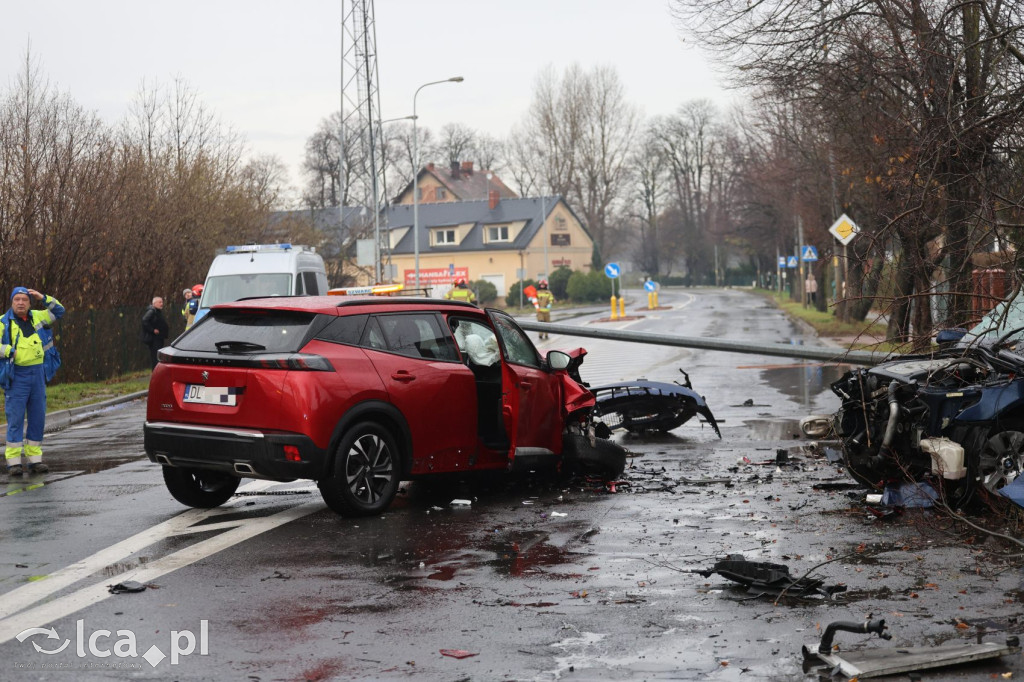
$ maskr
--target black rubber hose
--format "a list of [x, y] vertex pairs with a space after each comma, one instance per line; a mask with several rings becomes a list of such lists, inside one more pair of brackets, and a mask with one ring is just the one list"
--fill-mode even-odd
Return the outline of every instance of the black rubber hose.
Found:
[[869, 620], [862, 623], [858, 623], [849, 621], [838, 621], [830, 623], [826, 628], [819, 643], [818, 654], [829, 654], [832, 649], [834, 636], [837, 631], [844, 631], [854, 633], [869, 634], [873, 632], [877, 634], [884, 639], [891, 639], [891, 635], [885, 632], [885, 620], [873, 621]]

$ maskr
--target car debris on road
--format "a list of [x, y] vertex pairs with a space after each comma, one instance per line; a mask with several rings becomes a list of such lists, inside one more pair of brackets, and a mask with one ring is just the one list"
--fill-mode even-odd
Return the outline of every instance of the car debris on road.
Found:
[[873, 620], [869, 617], [864, 623], [838, 621], [828, 624], [818, 645], [804, 645], [802, 649], [806, 672], [823, 667], [830, 668], [850, 680], [873, 678], [973, 662], [987, 661], [1004, 656], [1020, 653], [1019, 638], [1008, 637], [1004, 645], [993, 643], [971, 643], [937, 646], [876, 648], [842, 652], [833, 643], [834, 635], [839, 631], [867, 634], [877, 634], [880, 638], [888, 640], [893, 638], [886, 630], [885, 620]]
[[741, 554], [731, 554], [724, 559], [717, 561], [711, 569], [691, 569], [685, 572], [700, 574], [706, 578], [716, 573], [747, 588], [748, 593], [755, 596], [769, 596], [777, 598], [783, 596], [803, 597], [818, 595], [828, 598], [847, 589], [845, 585], [824, 586], [824, 580], [806, 577], [794, 578], [790, 575], [788, 566], [774, 563], [749, 561]]
[[718, 437], [723, 438], [718, 424], [704, 398], [693, 389], [688, 374], [680, 368], [684, 378], [684, 383], [655, 382], [641, 379], [631, 383], [610, 384], [589, 388], [596, 398], [595, 417], [612, 431], [622, 429], [634, 434], [653, 432], [664, 433], [683, 425], [696, 414], [703, 416], [705, 422], [711, 425]]

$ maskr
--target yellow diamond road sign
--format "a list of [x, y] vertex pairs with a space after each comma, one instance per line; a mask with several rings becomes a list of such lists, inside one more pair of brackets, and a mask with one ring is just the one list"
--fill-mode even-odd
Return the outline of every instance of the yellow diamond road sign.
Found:
[[845, 246], [854, 238], [859, 231], [858, 227], [847, 215], [843, 214], [828, 230]]

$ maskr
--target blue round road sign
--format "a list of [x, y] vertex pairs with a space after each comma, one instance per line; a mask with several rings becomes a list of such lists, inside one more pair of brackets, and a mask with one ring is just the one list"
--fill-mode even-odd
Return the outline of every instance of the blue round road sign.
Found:
[[649, 292], [653, 292], [657, 290], [657, 285], [653, 280], [649, 280], [644, 283], [644, 289]]
[[620, 273], [620, 268], [619, 264], [615, 263], [607, 263], [604, 269], [606, 276], [612, 279], [619, 277]]

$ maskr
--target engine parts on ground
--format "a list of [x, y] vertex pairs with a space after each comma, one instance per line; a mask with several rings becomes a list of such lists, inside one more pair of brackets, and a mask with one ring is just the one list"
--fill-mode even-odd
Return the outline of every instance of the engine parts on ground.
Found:
[[870, 619], [862, 623], [842, 621], [830, 623], [826, 628], [819, 643], [802, 646], [805, 672], [818, 667], [825, 667], [850, 679], [866, 679], [978, 661], [988, 660], [1021, 652], [1017, 637], [1009, 637], [1004, 645], [985, 643], [945, 645], [934, 647], [891, 647], [842, 651], [832, 643], [837, 631], [867, 634], [873, 633], [886, 640], [892, 639], [883, 620], [874, 621]]

